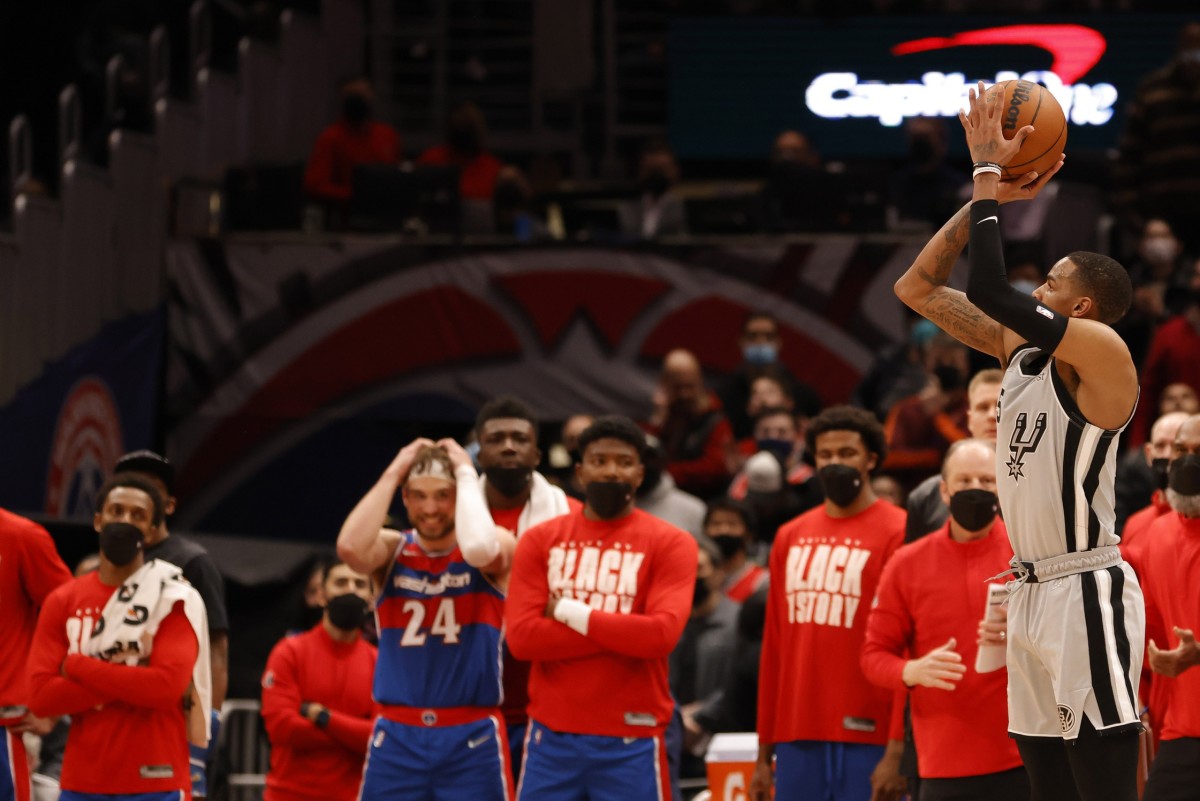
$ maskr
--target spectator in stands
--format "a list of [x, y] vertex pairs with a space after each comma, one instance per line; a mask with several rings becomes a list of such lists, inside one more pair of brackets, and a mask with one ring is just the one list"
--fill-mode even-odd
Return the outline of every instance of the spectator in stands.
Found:
[[870, 797], [896, 800], [904, 793], [905, 783], [898, 771], [902, 732], [893, 724], [893, 694], [868, 684], [858, 666], [868, 611], [884, 566], [903, 541], [904, 511], [875, 497], [869, 478], [887, 454], [882, 427], [869, 411], [841, 405], [826, 410], [811, 421], [807, 434], [826, 502], [781, 527], [772, 547], [769, 564], [771, 579], [763, 645], [758, 710], [759, 756], [748, 796], [756, 801], [768, 800], [774, 783], [778, 798], [823, 798], [835, 801], [858, 801]]
[[189, 745], [204, 745], [209, 735], [210, 688], [208, 660], [203, 656], [208, 643], [203, 600], [174, 565], [145, 557], [144, 541], [164, 520], [164, 500], [154, 485], [132, 475], [117, 475], [97, 490], [94, 526], [98, 534], [101, 559], [98, 571], [62, 584], [45, 599], [28, 662], [31, 711], [42, 716], [72, 715], [60, 782], [65, 797], [186, 797], [194, 784], [189, 774]]
[[720, 554], [711, 542], [701, 539], [698, 555], [698, 566], [690, 616], [681, 636], [669, 658], [670, 688], [683, 718], [683, 744], [680, 774], [681, 779], [697, 778], [705, 775], [704, 755], [710, 735], [695, 718], [699, 710], [714, 703], [727, 681], [736, 646], [739, 604], [726, 597], [720, 588], [723, 570]]
[[1193, 251], [1200, 249], [1200, 151], [1193, 146], [1200, 138], [1200, 21], [1190, 21], [1181, 30], [1175, 55], [1167, 65], [1151, 73], [1142, 81], [1130, 105], [1113, 178], [1116, 190], [1112, 198], [1125, 227], [1132, 231], [1140, 230], [1147, 218], [1158, 217], [1167, 220]]
[[304, 181], [305, 192], [309, 197], [323, 202], [338, 213], [344, 212], [351, 198], [353, 167], [364, 164], [397, 163], [403, 158], [400, 137], [395, 128], [374, 118], [375, 96], [369, 80], [362, 75], [349, 78], [340, 87], [341, 111], [338, 119], [321, 132], [314, 144], [305, 172]]
[[495, 233], [502, 236], [512, 236], [519, 242], [534, 242], [547, 240], [550, 236], [546, 224], [534, 211], [531, 203], [533, 196], [529, 183], [522, 171], [514, 166], [504, 166], [497, 177], [492, 204], [493, 220]]
[[[795, 512], [803, 511], [816, 505], [822, 500], [819, 489], [813, 480], [814, 472], [811, 466], [805, 459], [805, 429], [807, 418], [799, 418], [787, 407], [769, 407], [762, 410], [755, 421], [753, 437], [750, 441], [753, 450], [751, 454], [765, 452], [774, 456], [779, 462], [783, 471], [784, 484], [795, 491], [799, 500], [803, 501], [803, 507]], [[749, 473], [744, 463], [731, 482], [728, 493], [731, 498], [743, 500], [747, 497]], [[804, 420], [803, 426], [797, 420]]]
[[648, 435], [646, 450], [643, 456], [644, 478], [636, 493], [635, 506], [699, 538], [703, 527], [705, 503], [697, 497], [678, 488], [670, 473], [666, 471], [665, 456], [661, 442], [652, 435]]
[[224, 580], [205, 548], [186, 536], [170, 533], [167, 518], [176, 512], [177, 502], [173, 494], [175, 467], [164, 457], [152, 451], [142, 450], [125, 454], [117, 462], [113, 470], [116, 476], [133, 476], [151, 484], [164, 500], [164, 510], [161, 523], [146, 532], [145, 550], [146, 558], [162, 560], [181, 568], [185, 579], [198, 591], [204, 602], [207, 616], [213, 699], [211, 727], [213, 734], [208, 749], [192, 748], [193, 796], [207, 796], [207, 773], [212, 762], [219, 724], [219, 711], [225, 699], [228, 686], [228, 671], [229, 625], [224, 596]]
[[1147, 652], [1156, 685], [1162, 676], [1172, 680], [1161, 728], [1160, 747], [1152, 765], [1144, 796], [1145, 801], [1169, 801], [1193, 797], [1200, 777], [1200, 763], [1195, 756], [1200, 735], [1200, 650], [1194, 636], [1200, 624], [1200, 582], [1196, 582], [1195, 569], [1200, 557], [1200, 414], [1185, 420], [1175, 439], [1170, 467], [1167, 494], [1175, 514], [1161, 516], [1148, 532], [1141, 565], [1145, 583]]
[[569, 417], [563, 424], [560, 434], [560, 441], [550, 448], [548, 458], [550, 469], [547, 476], [551, 481], [564, 490], [567, 495], [577, 500], [582, 500], [584, 496], [583, 486], [579, 484], [575, 469], [579, 461], [579, 455], [577, 446], [579, 434], [595, 421], [591, 415], [577, 414]]
[[[996, 411], [1003, 374], [999, 369], [992, 368], [981, 371], [972, 377], [967, 389], [967, 428], [971, 437], [995, 443], [997, 434]], [[941, 497], [942, 474], [938, 473], [925, 480], [910, 492], [906, 502], [907, 514], [905, 541], [912, 542], [941, 527], [949, 517], [949, 510]]]
[[1140, 451], [1132, 449], [1125, 457], [1140, 457], [1152, 473], [1154, 490], [1148, 505], [1129, 515], [1120, 531], [1119, 547], [1123, 556], [1136, 570], [1139, 566], [1137, 558], [1131, 555], [1140, 547], [1139, 543], [1143, 534], [1155, 520], [1171, 510], [1166, 494], [1168, 479], [1168, 471], [1175, 440], [1181, 426], [1191, 415], [1185, 412], [1176, 411], [1160, 416], [1151, 428], [1151, 438]]
[[644, 144], [639, 159], [636, 177], [639, 194], [638, 199], [618, 206], [618, 214], [622, 235], [635, 239], [653, 239], [663, 236], [681, 235], [686, 233], [685, 211], [683, 201], [673, 189], [679, 183], [680, 171], [674, 154], [663, 140], [654, 139]]
[[938, 470], [951, 443], [969, 436], [967, 428], [967, 379], [968, 361], [967, 348], [948, 335], [940, 332], [931, 341], [925, 352], [926, 385], [919, 392], [898, 402], [889, 413], [885, 424], [889, 453], [883, 468], [910, 488]]
[[1187, 286], [1189, 275], [1190, 261], [1184, 257], [1182, 244], [1165, 220], [1155, 218], [1147, 221], [1143, 229], [1136, 256], [1129, 268], [1131, 281], [1134, 291], [1132, 307], [1116, 328], [1128, 345], [1135, 364], [1143, 363], [1150, 342], [1158, 326], [1170, 316], [1182, 312], [1187, 303]]
[[881, 349], [871, 366], [851, 396], [851, 404], [872, 411], [880, 421], [886, 420], [894, 405], [902, 399], [920, 392], [929, 382], [929, 377], [924, 365], [927, 350], [939, 331], [936, 325], [923, 318], [910, 316], [908, 337], [906, 341], [892, 344]]
[[486, 123], [482, 110], [474, 103], [468, 101], [455, 108], [450, 114], [447, 124], [445, 143], [428, 148], [417, 158], [417, 163], [422, 165], [443, 166], [454, 165], [460, 168], [460, 197], [465, 200], [492, 200], [503, 163], [488, 151]]
[[730, 498], [716, 498], [708, 504], [703, 525], [703, 534], [715, 544], [721, 556], [722, 593], [735, 603], [742, 603], [751, 595], [766, 585], [768, 578], [767, 570], [752, 557], [751, 550], [757, 550], [753, 529], [752, 514], [744, 504]]
[[1200, 397], [1194, 389], [1186, 383], [1177, 382], [1168, 385], [1161, 394], [1159, 404], [1159, 413], [1163, 414], [1173, 411], [1182, 411], [1192, 414], [1200, 412]]
[[761, 546], [769, 547], [781, 526], [799, 514], [819, 504], [822, 498], [819, 483], [815, 477], [799, 486], [793, 486], [784, 480], [783, 469], [777, 456], [767, 451], [760, 451], [748, 459], [744, 465], [745, 485], [744, 497], [739, 499], [747, 506], [757, 524], [755, 535]]
[[371, 580], [339, 560], [326, 567], [322, 582], [324, 600], [322, 619], [308, 631], [281, 640], [271, 651], [262, 680], [262, 716], [271, 745], [270, 768], [263, 801], [351, 801], [356, 798], [377, 708], [370, 694], [376, 660], [376, 650], [359, 635], [372, 598]]
[[1141, 384], [1142, 400], [1138, 405], [1130, 440], [1130, 445], [1138, 445], [1144, 442], [1163, 391], [1170, 383], [1182, 382], [1200, 393], [1200, 258], [1193, 261], [1188, 284], [1188, 303], [1181, 313], [1170, 318], [1159, 327], [1151, 343], [1148, 355], [1142, 366]]
[[[503, 395], [490, 400], [481, 407], [476, 417], [475, 428], [480, 446], [476, 462], [484, 475], [481, 482], [484, 498], [493, 523], [520, 537], [530, 528], [578, 507], [561, 489], [550, 484], [536, 469], [541, 460], [541, 451], [537, 448], [539, 423], [532, 409], [523, 400], [511, 395]], [[519, 772], [527, 723], [529, 663], [515, 659], [505, 644], [502, 679], [505, 692], [501, 708], [506, 725], [512, 767]]]
[[952, 512], [949, 521], [927, 538], [899, 549], [884, 570], [870, 615], [861, 660], [863, 672], [873, 684], [896, 691], [911, 691], [911, 715], [921, 780], [920, 797], [927, 799], [965, 798], [1003, 800], [1029, 799], [1029, 784], [1015, 742], [1008, 736], [1007, 670], [975, 671], [978, 650], [1004, 651], [1006, 625], [996, 622], [984, 624], [990, 578], [1005, 570], [1013, 554], [1003, 522], [998, 517], [999, 503], [996, 493], [996, 455], [994, 443], [970, 438], [952, 444], [944, 463], [940, 493]]
[[945, 123], [941, 117], [910, 117], [905, 124], [908, 152], [906, 161], [891, 177], [886, 215], [889, 229], [896, 230], [916, 225], [922, 228], [937, 227], [959, 207], [959, 191], [968, 183], [967, 176], [946, 164], [947, 144], [947, 132]]
[[34, 636], [39, 610], [52, 591], [71, 580], [71, 575], [58, 553], [49, 532], [30, 520], [0, 509], [0, 711], [0, 774], [0, 798], [27, 799], [30, 791], [29, 767], [22, 735], [28, 731], [40, 736], [50, 733], [55, 720], [37, 717], [29, 711], [29, 689], [24, 667]]
[[797, 380], [780, 358], [782, 343], [778, 321], [773, 314], [765, 311], [753, 311], [746, 317], [738, 343], [743, 359], [738, 368], [721, 382], [717, 393], [726, 412], [736, 438], [741, 439], [752, 434], [755, 414], [749, 411], [753, 387], [756, 379], [765, 376], [774, 378], [782, 388], [787, 401], [777, 398], [760, 400], [761, 406], [779, 406], [794, 405], [798, 413], [810, 418], [818, 413], [822, 405], [820, 398], [814, 389]]
[[655, 410], [647, 428], [660, 439], [667, 462], [667, 469], [681, 490], [705, 498], [722, 491], [730, 479], [729, 465], [733, 458], [734, 448], [731, 430], [717, 396], [706, 389], [699, 362], [690, 351], [679, 349], [669, 352], [664, 360], [659, 383], [654, 395]]
[[817, 204], [831, 202], [828, 193], [814, 191], [816, 182], [820, 181], [824, 174], [820, 156], [806, 135], [794, 130], [785, 130], [778, 135], [771, 149], [768, 176], [764, 182], [759, 200], [761, 225], [764, 231], [773, 233], [815, 230], [839, 212], [840, 208], [820, 209]]
[[747, 598], [741, 606], [738, 617], [736, 645], [725, 686], [714, 702], [698, 710], [694, 717], [698, 725], [708, 732], [751, 732], [756, 730], [758, 681], [767, 595], [765, 586]]
[[904, 489], [896, 479], [886, 474], [878, 474], [872, 478], [872, 488], [877, 497], [901, 508], [906, 508], [906, 495]]

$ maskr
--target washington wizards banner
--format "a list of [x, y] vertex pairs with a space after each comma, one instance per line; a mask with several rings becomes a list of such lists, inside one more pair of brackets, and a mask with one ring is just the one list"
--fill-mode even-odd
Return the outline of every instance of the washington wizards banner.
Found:
[[117, 458], [127, 451], [152, 446], [162, 370], [163, 317], [157, 310], [109, 323], [94, 337], [71, 349], [64, 358], [47, 366], [39, 377], [21, 390], [0, 411], [0, 476], [0, 507], [64, 519], [91, 520], [93, 493], [110, 473]]
[[168, 449], [179, 470], [179, 528], [331, 541], [344, 515], [404, 442], [421, 432], [463, 433], [483, 400], [510, 392], [526, 399], [547, 422], [580, 412], [648, 416], [660, 360], [671, 348], [690, 348], [713, 377], [738, 366], [740, 328], [749, 310], [769, 310], [781, 320], [784, 361], [828, 403], [846, 401], [880, 346], [905, 336], [904, 316], [890, 286], [916, 255], [921, 243], [847, 236], [733, 247], [660, 248], [646, 251], [575, 249], [465, 251], [353, 238], [320, 244], [305, 241], [174, 243], [167, 254], [171, 295], [167, 385]]

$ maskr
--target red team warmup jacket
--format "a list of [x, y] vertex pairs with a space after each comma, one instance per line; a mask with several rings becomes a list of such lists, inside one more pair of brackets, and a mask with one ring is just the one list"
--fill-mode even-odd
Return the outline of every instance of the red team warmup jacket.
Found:
[[314, 144], [304, 176], [304, 189], [310, 196], [330, 201], [345, 202], [351, 198], [353, 168], [358, 164], [398, 163], [402, 154], [399, 135], [391, 126], [371, 119], [359, 127], [340, 119], [322, 131]]
[[30, 707], [38, 716], [72, 715], [60, 782], [62, 789], [84, 793], [129, 794], [184, 790], [190, 799], [189, 756], [183, 697], [191, 681], [199, 644], [180, 603], [163, 619], [155, 636], [148, 665], [133, 667], [111, 663], [80, 654], [80, 642], [89, 635], [109, 598], [118, 587], [102, 584], [96, 572], [58, 587], [44, 602], [28, 663]]
[[982, 775], [1018, 768], [1022, 763], [1014, 741], [1007, 734], [1007, 672], [1004, 668], [984, 674], [975, 673], [977, 627], [985, 612], [988, 578], [1007, 570], [1013, 552], [1003, 523], [998, 518], [987, 537], [965, 544], [951, 540], [948, 523], [926, 537], [900, 548], [888, 563], [879, 584], [876, 606], [870, 613], [861, 661], [863, 672], [872, 683], [894, 690], [906, 689], [901, 676], [905, 662], [943, 645], [953, 636], [967, 671], [953, 692], [919, 686], [911, 690], [912, 724], [921, 778], [953, 778]]
[[[692, 607], [697, 561], [697, 544], [692, 536], [638, 509], [614, 521], [592, 521], [579, 510], [530, 528], [519, 539], [510, 578], [506, 610], [507, 641], [516, 658], [531, 660], [529, 717], [558, 732], [624, 737], [648, 737], [662, 735], [675, 707], [668, 688], [668, 657], [680, 637]], [[552, 581], [565, 596], [578, 599], [593, 606], [587, 637], [544, 615]]]
[[[1172, 649], [1179, 645], [1172, 627], [1200, 630], [1200, 557], [1200, 519], [1183, 517], [1174, 511], [1158, 519], [1145, 534], [1139, 577], [1142, 583], [1146, 606], [1146, 640], [1153, 639], [1160, 649]], [[1161, 740], [1200, 737], [1200, 668], [1192, 667], [1173, 679], [1154, 673], [1151, 694], [1151, 719], [1161, 717]]]
[[892, 718], [893, 693], [867, 682], [859, 664], [869, 609], [884, 566], [903, 541], [906, 514], [903, 509], [881, 500], [851, 518], [830, 518], [822, 504], [780, 528], [770, 553], [770, 580], [759, 681], [758, 735], [761, 743], [779, 743], [803, 740], [885, 745], [901, 717]]
[[[359, 637], [351, 643], [334, 642], [320, 622], [310, 630], [282, 640], [272, 649], [262, 681], [262, 714], [272, 746], [270, 771], [267, 778], [263, 801], [352, 801], [356, 797], [377, 708], [371, 696], [377, 649]], [[330, 721], [324, 730], [299, 713], [302, 702], [316, 702], [330, 711]]]

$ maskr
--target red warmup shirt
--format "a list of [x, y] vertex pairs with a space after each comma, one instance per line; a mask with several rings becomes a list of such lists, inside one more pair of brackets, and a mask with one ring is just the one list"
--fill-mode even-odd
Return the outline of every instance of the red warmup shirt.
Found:
[[870, 684], [862, 674], [859, 662], [869, 608], [884, 566], [902, 542], [906, 516], [904, 510], [880, 499], [858, 515], [847, 518], [830, 518], [824, 504], [805, 513], [779, 529], [771, 551], [769, 569], [771, 573], [760, 669], [758, 727], [760, 743], [778, 743], [804, 740], [885, 745], [893, 727], [892, 710], [893, 693]]
[[[1144, 575], [1143, 590], [1146, 603], [1146, 639], [1153, 639], [1160, 649], [1173, 649], [1180, 644], [1172, 628], [1200, 630], [1200, 581], [1195, 580], [1200, 572], [1200, 518], [1183, 518], [1176, 511], [1159, 518], [1147, 532], [1142, 561]], [[1161, 714], [1161, 740], [1200, 737], [1200, 668], [1192, 667], [1172, 680], [1154, 673], [1151, 697], [1152, 718]]]
[[1119, 548], [1124, 559], [1129, 562], [1138, 571], [1144, 545], [1143, 535], [1157, 519], [1173, 511], [1162, 490], [1155, 490], [1149, 505], [1130, 515], [1121, 534]]
[[437, 166], [457, 165], [461, 168], [460, 179], [460, 195], [463, 199], [478, 200], [487, 200], [493, 197], [496, 181], [503, 167], [503, 163], [489, 153], [483, 153], [471, 158], [466, 158], [452, 151], [448, 146], [438, 145], [425, 150], [418, 158], [418, 164]]
[[[377, 708], [371, 696], [377, 649], [359, 637], [347, 643], [333, 641], [321, 622], [310, 630], [282, 640], [272, 649], [262, 680], [262, 715], [272, 747], [270, 767], [263, 801], [353, 801], [356, 797]], [[330, 711], [328, 726], [322, 729], [299, 713], [302, 702], [316, 702]]]
[[190, 799], [189, 755], [183, 697], [191, 682], [199, 645], [180, 603], [163, 619], [155, 636], [148, 665], [131, 667], [81, 655], [80, 644], [91, 632], [115, 587], [103, 584], [95, 572], [58, 587], [44, 602], [28, 664], [31, 709], [40, 716], [71, 715], [71, 724], [63, 760], [60, 787], [80, 793], [131, 794], [184, 790]]
[[[694, 537], [638, 509], [611, 522], [589, 520], [577, 510], [528, 529], [519, 539], [511, 573], [506, 610], [507, 639], [515, 656], [531, 661], [529, 717], [558, 732], [621, 737], [646, 737], [662, 735], [674, 709], [668, 686], [668, 657], [678, 641], [692, 609], [698, 548]], [[583, 601], [592, 607], [587, 637], [545, 615], [551, 581], [566, 596]]]
[[1131, 427], [1129, 446], [1139, 446], [1147, 440], [1153, 423], [1157, 417], [1161, 394], [1168, 384], [1179, 382], [1185, 383], [1200, 392], [1200, 332], [1189, 320], [1186, 315], [1176, 315], [1166, 321], [1156, 330], [1143, 365], [1140, 381], [1141, 395]]
[[62, 561], [48, 532], [34, 522], [0, 509], [0, 707], [23, 707], [28, 705], [25, 663], [37, 623], [38, 611], [49, 594], [56, 588], [72, 579], [70, 572]]
[[305, 171], [304, 185], [307, 195], [324, 200], [342, 202], [350, 200], [353, 167], [360, 164], [397, 163], [402, 155], [399, 134], [390, 126], [377, 121], [369, 121], [362, 126], [353, 126], [342, 119], [324, 129], [316, 140]]
[[988, 596], [987, 579], [1007, 570], [1013, 554], [1003, 522], [997, 520], [986, 538], [966, 543], [953, 541], [948, 525], [920, 540], [900, 548], [885, 567], [868, 621], [860, 665], [869, 681], [892, 690], [905, 690], [902, 674], [906, 659], [919, 657], [945, 644], [952, 636], [967, 672], [952, 692], [920, 686], [911, 689], [912, 723], [921, 778], [953, 778], [982, 775], [1013, 769], [1022, 764], [1015, 742], [1007, 734], [1007, 672], [1005, 668], [982, 674], [974, 672], [979, 622], [983, 619]]

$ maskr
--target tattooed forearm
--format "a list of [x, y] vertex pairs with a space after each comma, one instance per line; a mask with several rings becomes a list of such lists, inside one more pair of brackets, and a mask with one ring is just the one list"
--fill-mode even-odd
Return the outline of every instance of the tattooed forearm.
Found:
[[941, 231], [942, 247], [933, 256], [932, 273], [918, 262], [917, 274], [925, 282], [934, 286], [946, 286], [952, 270], [968, 240], [969, 232], [969, 207], [963, 207], [943, 227]]
[[968, 301], [963, 293], [953, 290], [947, 290], [930, 297], [920, 310], [923, 315], [943, 330], [970, 347], [1000, 357], [1002, 326], [990, 318]]

